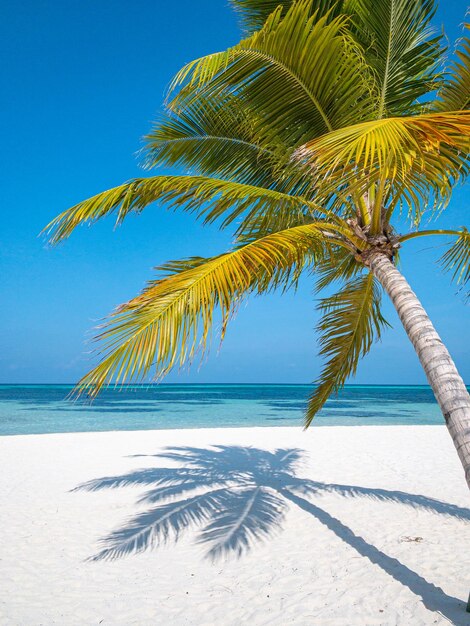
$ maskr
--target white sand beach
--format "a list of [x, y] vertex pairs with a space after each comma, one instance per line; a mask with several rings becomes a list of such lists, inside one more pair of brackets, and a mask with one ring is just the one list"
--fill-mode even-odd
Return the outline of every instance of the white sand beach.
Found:
[[436, 426], [315, 427], [306, 432], [293, 428], [202, 429], [17, 436], [0, 438], [0, 524], [0, 622], [1, 626], [77, 625], [282, 625], [389, 625], [470, 624], [470, 614], [464, 612], [470, 586], [470, 499], [460, 465], [445, 427]]

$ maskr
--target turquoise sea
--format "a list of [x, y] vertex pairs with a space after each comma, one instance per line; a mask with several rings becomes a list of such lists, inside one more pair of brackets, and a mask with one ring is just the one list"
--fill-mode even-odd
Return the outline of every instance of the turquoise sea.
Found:
[[[124, 390], [106, 389], [92, 404], [88, 400], [72, 401], [66, 399], [73, 386], [65, 385], [0, 385], [0, 435], [89, 431], [134, 430], [180, 428], [271, 426], [301, 426], [304, 408], [312, 389], [312, 385], [236, 384], [191, 385], [162, 384], [147, 386], [128, 386]], [[339, 395], [330, 399], [314, 422], [314, 426], [408, 424], [442, 424], [443, 420], [430, 388], [426, 386], [369, 386], [351, 385], [344, 388]]]

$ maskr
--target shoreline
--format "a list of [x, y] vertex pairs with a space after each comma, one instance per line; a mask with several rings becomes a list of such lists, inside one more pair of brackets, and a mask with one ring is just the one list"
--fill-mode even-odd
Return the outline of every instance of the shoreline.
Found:
[[398, 424], [394, 425], [388, 424], [361, 424], [353, 425], [349, 424], [341, 425], [313, 424], [307, 429], [302, 426], [290, 426], [280, 425], [278, 426], [270, 424], [261, 426], [243, 426], [195, 427], [135, 429], [97, 430], [70, 431], [39, 433], [24, 433], [0, 435], [0, 439], [28, 437], [42, 437], [62, 435], [87, 435], [91, 434], [102, 435], [120, 433], [150, 433], [190, 431], [198, 432], [203, 431], [257, 430], [284, 429], [288, 431], [298, 431], [303, 433], [318, 429], [367, 429], [371, 428], [375, 429], [404, 428], [445, 428], [445, 424]]

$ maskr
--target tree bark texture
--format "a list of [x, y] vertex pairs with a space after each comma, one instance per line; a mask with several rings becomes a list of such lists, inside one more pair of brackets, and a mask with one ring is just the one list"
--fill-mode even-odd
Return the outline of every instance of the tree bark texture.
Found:
[[464, 469], [467, 484], [470, 490], [470, 396], [462, 379], [449, 353], [420, 302], [404, 277], [386, 255], [379, 253], [370, 257], [369, 264], [372, 272], [382, 285], [389, 296], [414, 347], [440, 408]]

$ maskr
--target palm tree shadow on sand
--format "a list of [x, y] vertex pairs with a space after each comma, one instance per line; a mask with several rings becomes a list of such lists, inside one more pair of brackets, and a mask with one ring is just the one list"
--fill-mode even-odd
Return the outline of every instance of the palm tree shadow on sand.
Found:
[[470, 521], [470, 510], [428, 497], [401, 492], [347, 485], [325, 483], [299, 477], [295, 474], [306, 453], [298, 449], [279, 449], [273, 452], [257, 448], [233, 446], [215, 446], [211, 448], [178, 447], [166, 449], [157, 455], [135, 455], [136, 457], [151, 456], [179, 463], [180, 467], [140, 469], [118, 476], [95, 479], [76, 487], [74, 491], [80, 490], [93, 491], [130, 486], [146, 486], [147, 490], [138, 502], [151, 506], [148, 510], [135, 515], [121, 527], [102, 539], [102, 550], [89, 560], [114, 559], [156, 548], [172, 539], [176, 541], [187, 528], [200, 527], [198, 542], [209, 545], [207, 556], [215, 560], [231, 555], [240, 556], [249, 550], [255, 542], [268, 539], [275, 530], [281, 528], [286, 511], [293, 504], [312, 515], [343, 541], [421, 598], [427, 609], [441, 613], [455, 624], [468, 624], [463, 601], [449, 595], [394, 558], [390, 557], [355, 533], [338, 519], [307, 499], [325, 493], [335, 493], [344, 497], [363, 497], [385, 502], [393, 502], [442, 515]]

